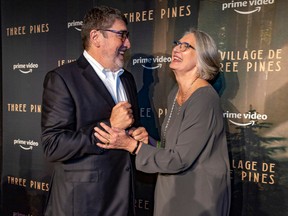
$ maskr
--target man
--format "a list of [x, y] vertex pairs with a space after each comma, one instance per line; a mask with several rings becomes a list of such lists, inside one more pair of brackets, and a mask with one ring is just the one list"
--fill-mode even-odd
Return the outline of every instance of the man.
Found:
[[[93, 135], [93, 128], [101, 122], [105, 122], [111, 126], [124, 129], [139, 125], [139, 119], [136, 84], [131, 74], [123, 69], [125, 51], [130, 48], [129, 34], [126, 19], [118, 9], [102, 6], [91, 9], [84, 17], [81, 35], [84, 49], [83, 55], [75, 62], [64, 65], [48, 73], [45, 77], [42, 110], [42, 143], [46, 158], [55, 165], [52, 177], [45, 213], [46, 216], [121, 216], [134, 215], [133, 184], [133, 168], [130, 153], [120, 150], [107, 150], [96, 146], [97, 140]], [[110, 144], [108, 138], [106, 144]]]

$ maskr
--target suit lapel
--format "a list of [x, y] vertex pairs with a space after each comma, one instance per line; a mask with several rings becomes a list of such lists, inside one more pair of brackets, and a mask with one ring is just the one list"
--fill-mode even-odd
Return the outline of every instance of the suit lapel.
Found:
[[95, 92], [97, 92], [102, 96], [104, 100], [106, 100], [108, 104], [112, 107], [116, 106], [115, 105], [115, 103], [112, 97], [106, 87], [102, 81], [96, 73], [93, 68], [82, 54], [79, 59], [77, 61], [79, 66], [83, 69], [82, 72], [83, 76], [87, 79], [90, 84], [91, 84], [92, 88], [94, 88]]
[[121, 81], [126, 93], [128, 100], [128, 101], [130, 104], [132, 100], [130, 92], [132, 92], [131, 86], [128, 80], [124, 74], [120, 76]]

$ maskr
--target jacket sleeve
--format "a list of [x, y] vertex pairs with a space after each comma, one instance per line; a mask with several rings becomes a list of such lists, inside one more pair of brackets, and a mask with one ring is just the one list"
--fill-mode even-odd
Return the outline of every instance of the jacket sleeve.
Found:
[[76, 125], [77, 121], [76, 116], [76, 110], [74, 102], [68, 87], [62, 77], [54, 71], [47, 73], [44, 82], [44, 86], [42, 101], [42, 110], [41, 123], [42, 133], [41, 138], [44, 154], [49, 161], [65, 161], [74, 158], [82, 157], [85, 154], [102, 154], [105, 150], [96, 146], [96, 139], [93, 135], [93, 129], [97, 124], [97, 122], [87, 125], [79, 129], [76, 129]]

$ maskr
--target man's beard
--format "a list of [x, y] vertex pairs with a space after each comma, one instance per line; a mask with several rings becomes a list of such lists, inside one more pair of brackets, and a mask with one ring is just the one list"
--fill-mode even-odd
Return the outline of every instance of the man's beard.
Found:
[[116, 71], [122, 68], [123, 68], [124, 64], [124, 60], [117, 58], [116, 58], [114, 62], [113, 68], [111, 68], [112, 71]]

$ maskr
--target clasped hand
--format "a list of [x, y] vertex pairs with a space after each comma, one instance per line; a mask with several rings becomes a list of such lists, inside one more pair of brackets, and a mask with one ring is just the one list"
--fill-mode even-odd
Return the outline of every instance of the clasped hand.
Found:
[[134, 128], [133, 128], [128, 131], [126, 131], [123, 129], [118, 128], [114, 127], [110, 127], [103, 123], [100, 123], [100, 125], [103, 129], [98, 128], [100, 127], [95, 127], [94, 130], [95, 131], [94, 136], [101, 142], [97, 142], [96, 145], [102, 148], [109, 149], [122, 149], [124, 150], [131, 151], [131, 147], [133, 149], [132, 143], [136, 141], [134, 140], [140, 141], [146, 144], [148, 144], [148, 134], [145, 128], [144, 127]]
[[124, 101], [117, 103], [113, 108], [111, 113], [110, 120], [111, 126], [114, 127], [122, 129], [126, 129], [131, 126], [134, 122], [133, 112], [132, 107], [130, 103], [125, 101]]

